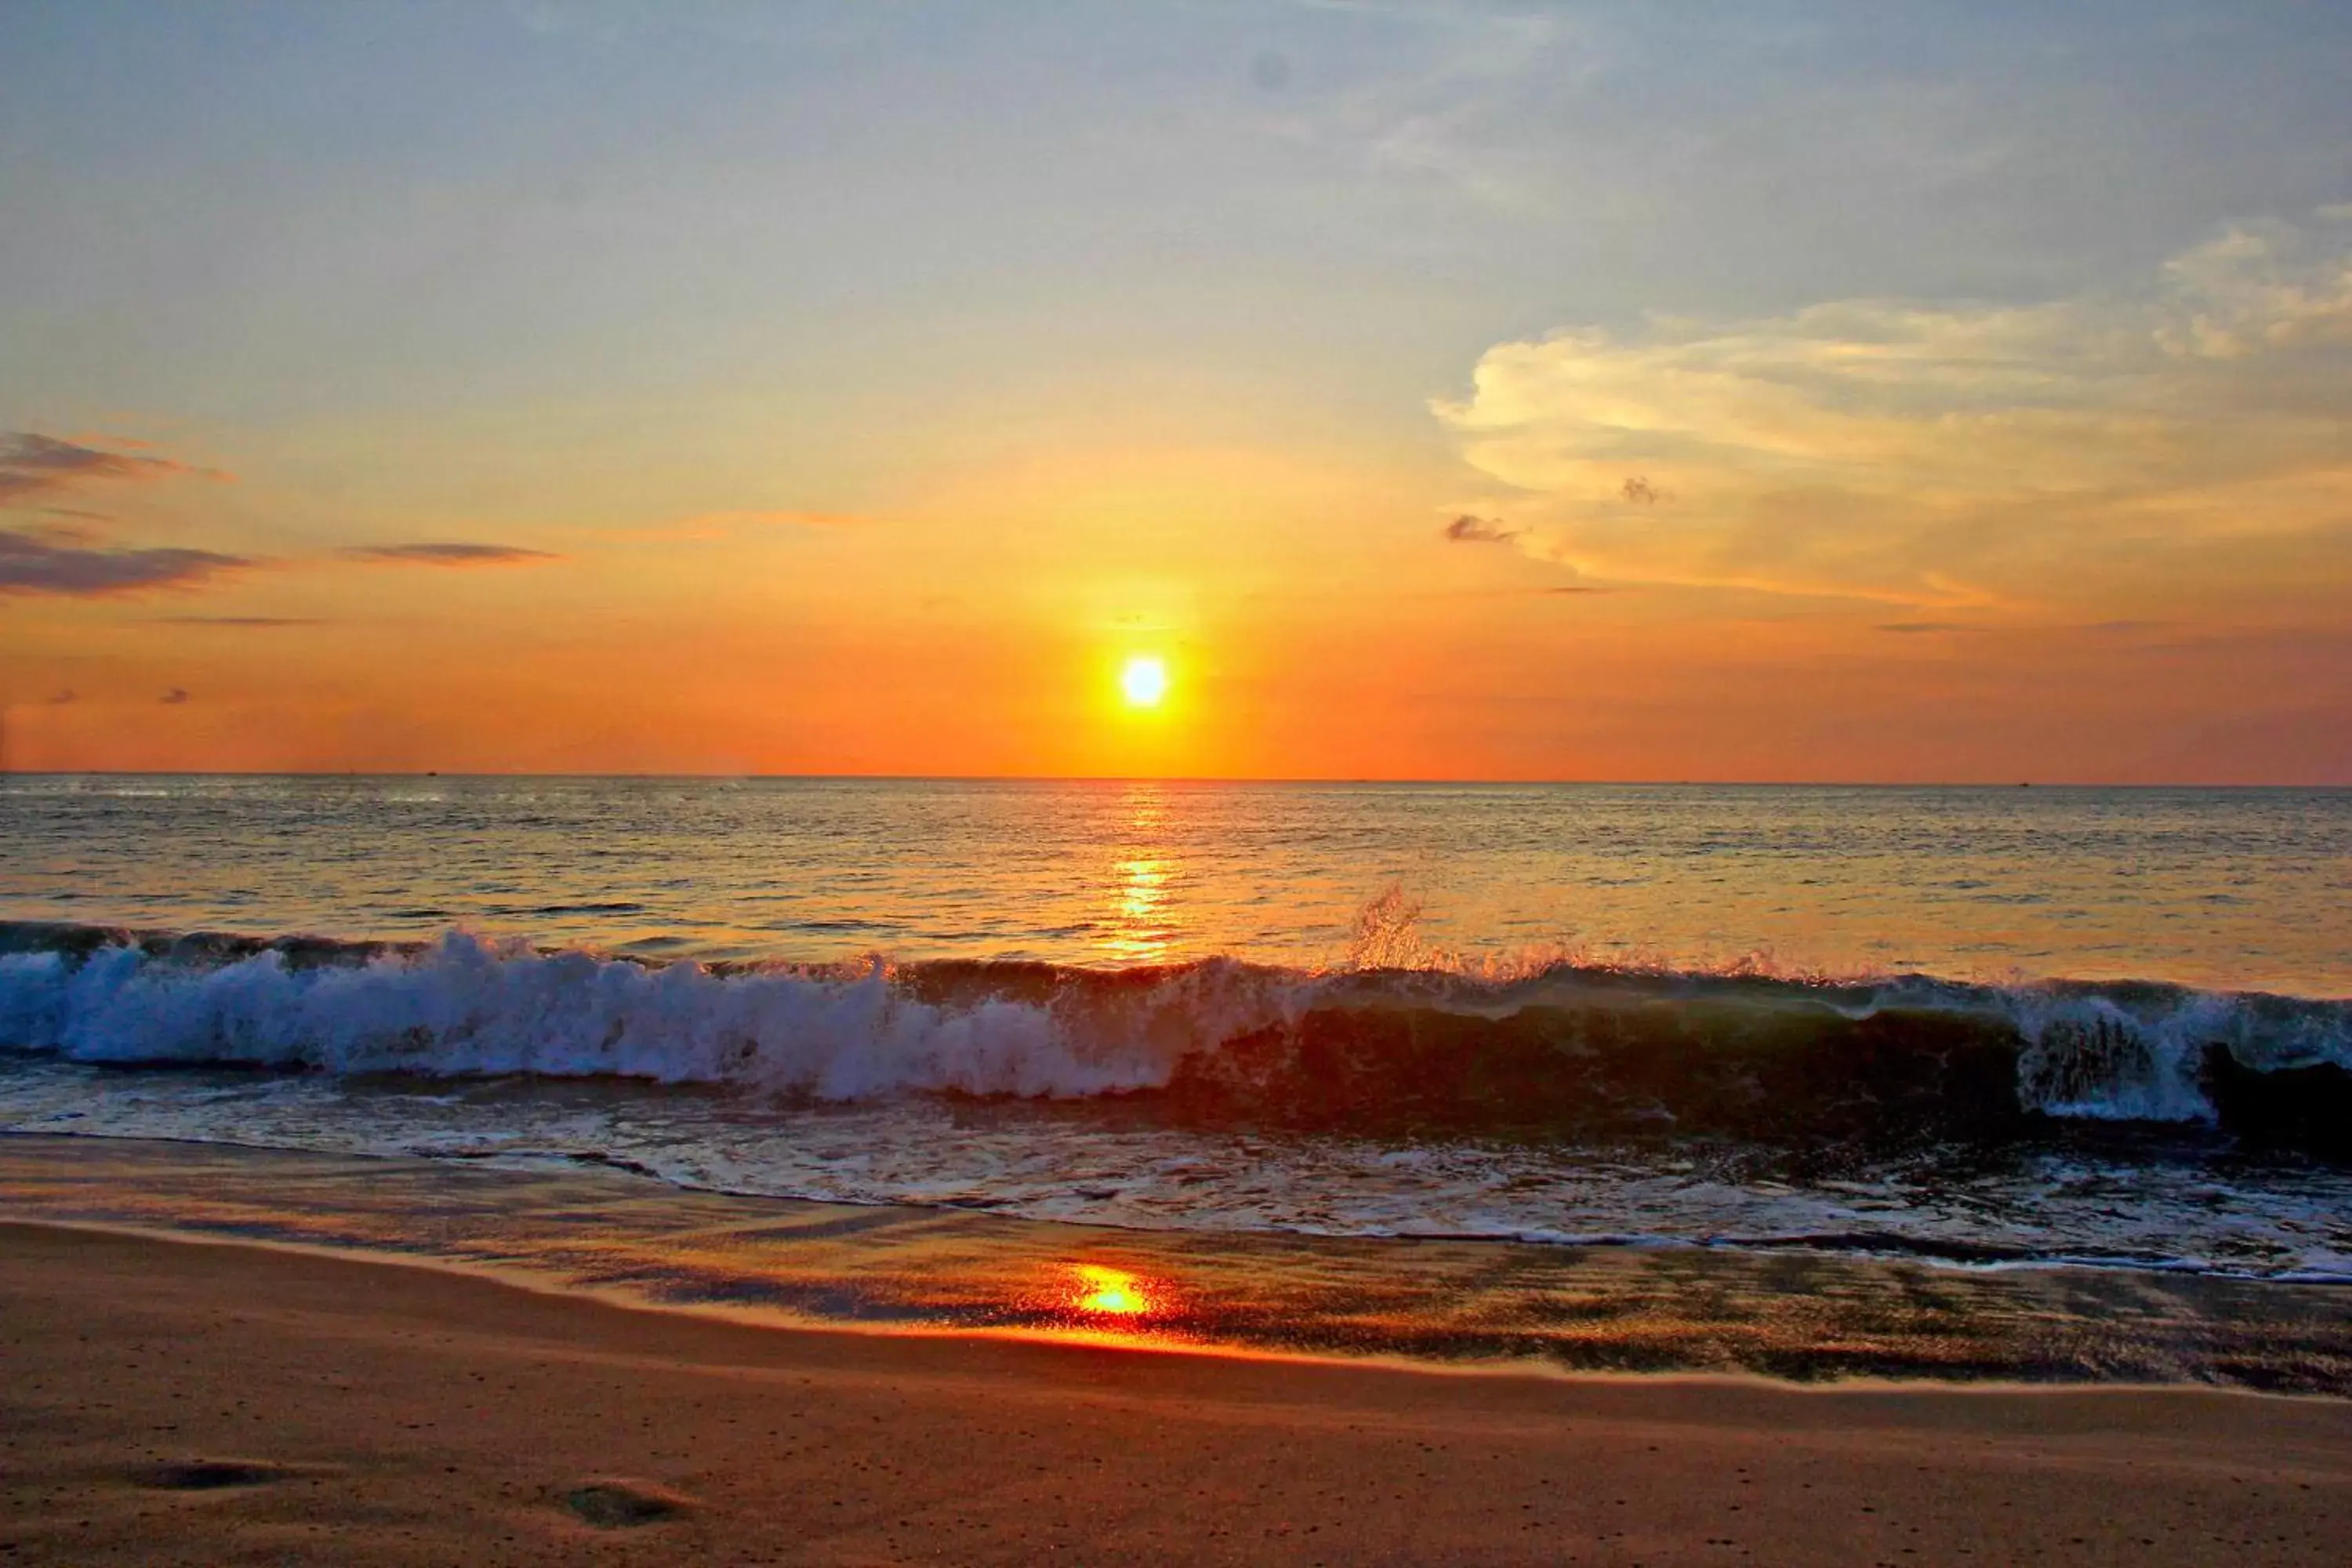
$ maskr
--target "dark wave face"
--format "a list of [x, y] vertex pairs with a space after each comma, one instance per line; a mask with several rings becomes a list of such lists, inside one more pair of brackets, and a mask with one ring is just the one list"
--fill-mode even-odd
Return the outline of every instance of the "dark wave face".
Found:
[[724, 1087], [754, 1096], [850, 1103], [911, 1095], [1123, 1100], [1195, 1125], [1536, 1140], [1733, 1139], [1792, 1147], [1960, 1140], [1996, 1143], [2083, 1121], [2181, 1124], [2336, 1161], [2352, 1156], [2352, 1004], [2139, 983], [1963, 984], [1911, 975], [1835, 984], [1757, 975], [1555, 965], [1505, 978], [1429, 970], [1302, 971], [1223, 959], [1113, 971], [978, 961], [826, 965], [662, 964], [449, 935], [431, 944], [358, 943], [0, 923], [0, 1046], [89, 1064], [240, 1065], [345, 1074], [626, 1079]]

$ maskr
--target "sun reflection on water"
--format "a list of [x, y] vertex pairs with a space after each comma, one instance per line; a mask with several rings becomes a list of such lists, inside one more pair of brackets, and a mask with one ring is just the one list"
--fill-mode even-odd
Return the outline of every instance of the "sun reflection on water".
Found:
[[1122, 960], [1152, 963], [1164, 955], [1170, 944], [1169, 932], [1162, 917], [1169, 870], [1165, 863], [1154, 858], [1133, 858], [1118, 863], [1117, 919], [1108, 945]]
[[1162, 836], [1164, 801], [1157, 785], [1139, 784], [1129, 787], [1122, 803], [1129, 843], [1113, 863], [1105, 949], [1121, 963], [1155, 963], [1169, 957], [1176, 934], [1170, 907], [1172, 889], [1182, 869], [1167, 849]]

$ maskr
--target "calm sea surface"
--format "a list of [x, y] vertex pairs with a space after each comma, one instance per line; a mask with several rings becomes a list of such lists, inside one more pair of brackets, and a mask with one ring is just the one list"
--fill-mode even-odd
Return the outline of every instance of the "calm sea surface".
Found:
[[1410, 931], [1381, 930], [1433, 955], [1508, 960], [1558, 946], [1600, 958], [1712, 967], [1759, 953], [1791, 970], [2159, 979], [2208, 987], [2352, 996], [2352, 791], [1288, 784], [904, 781], [15, 776], [0, 782], [0, 916], [173, 929], [415, 938], [457, 927], [619, 952], [706, 959], [1021, 958], [1115, 967], [1228, 954], [1291, 966], [1346, 963], [1364, 907], [1391, 887], [1422, 911]]

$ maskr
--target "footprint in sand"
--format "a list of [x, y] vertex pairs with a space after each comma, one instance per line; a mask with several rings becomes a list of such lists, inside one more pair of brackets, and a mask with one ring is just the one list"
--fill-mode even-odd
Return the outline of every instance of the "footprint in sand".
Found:
[[159, 1489], [194, 1491], [263, 1486], [290, 1479], [297, 1473], [288, 1467], [262, 1461], [200, 1459], [153, 1466], [137, 1473], [135, 1479], [143, 1486]]
[[558, 1494], [560, 1501], [588, 1524], [604, 1529], [621, 1529], [646, 1525], [677, 1516], [690, 1507], [690, 1500], [678, 1494], [642, 1483], [614, 1479], [590, 1481]]

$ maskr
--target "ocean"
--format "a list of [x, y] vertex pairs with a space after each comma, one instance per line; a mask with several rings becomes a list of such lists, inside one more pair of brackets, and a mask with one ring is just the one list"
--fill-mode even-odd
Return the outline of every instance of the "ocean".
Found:
[[[1419, 1355], [1539, 1355], [1582, 1364], [1794, 1366], [1793, 1348], [1876, 1336], [1813, 1367], [2203, 1378], [2352, 1389], [2352, 791], [812, 780], [14, 776], [0, 788], [0, 1211], [409, 1251], [709, 1306], [894, 1325], [1060, 1327], [1127, 1318], [1171, 1340]], [[1752, 1307], [1685, 1323], [1700, 1284]], [[268, 1166], [223, 1165], [223, 1144], [275, 1152]]]

